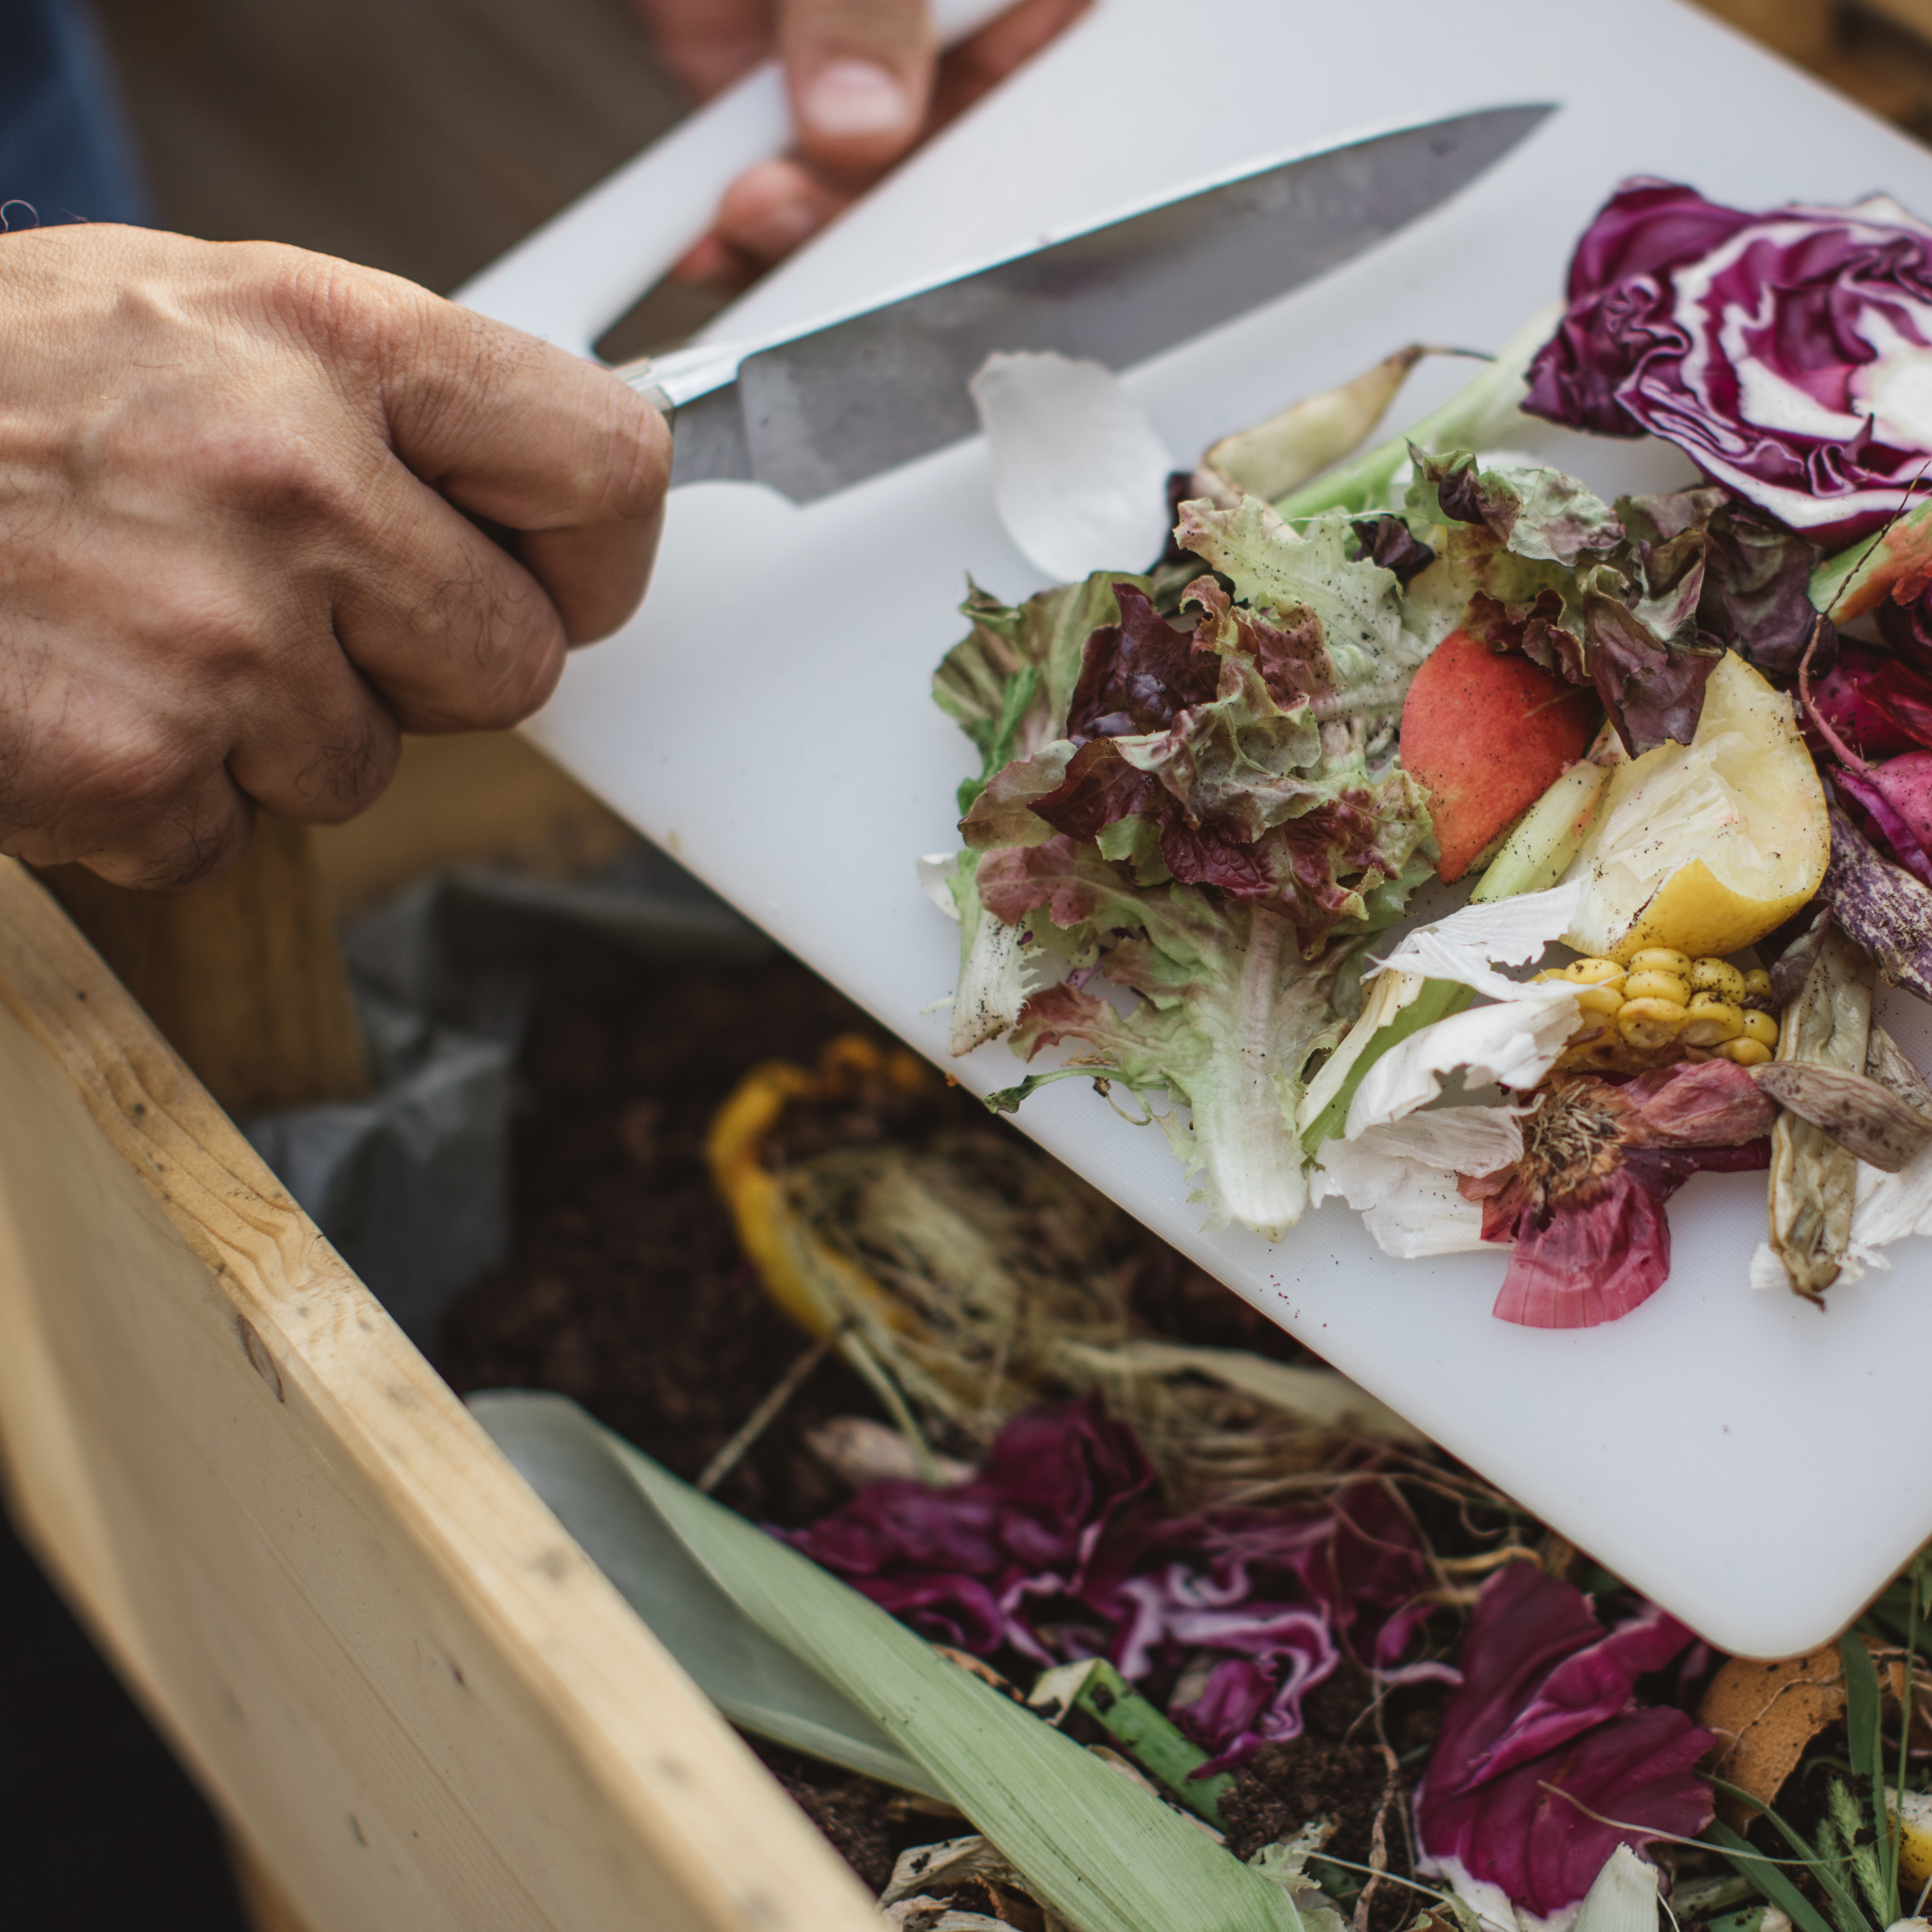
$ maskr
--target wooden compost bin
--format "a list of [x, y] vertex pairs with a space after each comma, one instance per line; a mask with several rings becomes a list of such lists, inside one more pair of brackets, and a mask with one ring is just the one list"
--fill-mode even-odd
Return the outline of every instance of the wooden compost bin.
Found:
[[[8, 1504], [20, 1529], [228, 1823], [262, 1926], [320, 1932], [860, 1932], [878, 1922], [851, 1874], [514, 1470], [281, 1186], [44, 884], [15, 861], [0, 860], [0, 1442]], [[174, 986], [152, 946], [103, 944], [148, 972], [151, 1004], [200, 1012], [196, 1063], [245, 1085], [290, 1064], [353, 1060], [359, 1043], [331, 1032], [346, 997], [308, 878], [306, 835], [286, 826], [261, 839], [244, 877], [215, 896], [224, 930], [173, 934]], [[186, 901], [105, 914], [82, 892], [82, 916], [97, 933], [116, 917], [182, 921]], [[208, 999], [220, 972], [196, 944], [242, 959], [242, 997]], [[296, 880], [293, 896], [260, 884], [278, 865]]]

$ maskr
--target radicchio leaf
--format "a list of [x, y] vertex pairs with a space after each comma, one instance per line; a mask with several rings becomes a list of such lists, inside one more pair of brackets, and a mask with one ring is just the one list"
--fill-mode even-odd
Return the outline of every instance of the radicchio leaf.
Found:
[[1090, 1397], [1019, 1416], [1003, 1431], [980, 1472], [968, 1481], [934, 1490], [904, 1479], [871, 1483], [838, 1510], [786, 1540], [872, 1598], [936, 1639], [985, 1658], [1013, 1653], [1039, 1664], [1106, 1653], [1131, 1681], [1197, 1657], [1210, 1666], [1203, 1694], [1173, 1713], [1214, 1754], [1208, 1774], [1241, 1761], [1262, 1743], [1300, 1735], [1301, 1694], [1331, 1672], [1345, 1653], [1368, 1670], [1396, 1666], [1420, 1628], [1427, 1574], [1413, 1528], [1398, 1503], [1377, 1484], [1357, 1484], [1320, 1508], [1165, 1516], [1151, 1506], [1151, 1472], [1132, 1432]]
[[1932, 754], [1918, 752], [1862, 771], [1848, 766], [1837, 766], [1832, 773], [1842, 805], [1883, 855], [1894, 860], [1922, 882], [1932, 886], [1932, 844], [1929, 844], [1923, 808], [1925, 781], [1932, 776]]
[[1618, 392], [1631, 371], [1633, 352], [1644, 339], [1670, 270], [1698, 259], [1738, 232], [1750, 217], [1711, 203], [1690, 188], [1652, 178], [1626, 181], [1584, 232], [1571, 259], [1567, 291], [1570, 307], [1555, 337], [1532, 362], [1525, 412], [1600, 434], [1631, 438], [1645, 430], [1624, 405]]
[[1932, 748], [1932, 679], [1909, 662], [1858, 644], [1844, 644], [1830, 674], [1813, 684], [1813, 705], [1839, 739], [1866, 759], [1882, 758], [1913, 748]]
[[1713, 1738], [1678, 1709], [1637, 1707], [1632, 1693], [1637, 1678], [1666, 1664], [1690, 1642], [1692, 1633], [1652, 1606], [1606, 1633], [1579, 1591], [1524, 1562], [1510, 1564], [1491, 1577], [1478, 1598], [1461, 1654], [1464, 1682], [1448, 1705], [1416, 1809], [1421, 1847], [1431, 1861], [1454, 1861], [1476, 1880], [1500, 1886], [1510, 1900], [1544, 1918], [1576, 1904], [1619, 1844], [1640, 1850], [1660, 1836], [1696, 1834], [1712, 1815], [1709, 1792], [1694, 1768]]
[[1882, 198], [1850, 209], [1788, 207], [1758, 216], [1716, 206], [1681, 185], [1640, 179], [1626, 183], [1592, 223], [1571, 262], [1570, 310], [1532, 365], [1526, 410], [1560, 422], [1614, 434], [1647, 430], [1678, 445], [1706, 474], [1820, 544], [1846, 543], [1881, 524], [1914, 490], [1929, 442], [1909, 389], [1932, 345], [1932, 230]]

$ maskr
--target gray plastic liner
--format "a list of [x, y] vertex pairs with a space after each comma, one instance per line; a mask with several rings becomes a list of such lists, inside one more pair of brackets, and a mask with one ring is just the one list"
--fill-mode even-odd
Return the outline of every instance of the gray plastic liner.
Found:
[[770, 953], [772, 943], [664, 854], [642, 845], [584, 880], [543, 880], [477, 866], [451, 872], [411, 888], [344, 928], [342, 942], [368, 1048], [374, 1092], [364, 1100], [288, 1110], [244, 1120], [242, 1131], [316, 1224], [417, 1344], [429, 1350], [448, 1301], [505, 1257], [508, 1239], [508, 1135], [514, 1097], [514, 1066], [530, 1001], [544, 962], [562, 950], [596, 947], [656, 964], [752, 964]]

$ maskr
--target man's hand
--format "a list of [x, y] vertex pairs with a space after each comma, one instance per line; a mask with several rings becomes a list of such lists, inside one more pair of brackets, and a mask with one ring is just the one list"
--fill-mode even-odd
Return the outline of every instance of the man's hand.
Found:
[[938, 60], [924, 0], [633, 0], [668, 67], [700, 99], [710, 96], [774, 52], [784, 61], [797, 136], [796, 153], [749, 170], [728, 193], [710, 234], [673, 272], [683, 279], [742, 284], [802, 243], [918, 142], [1012, 70], [1086, 9], [1090, 0], [1022, 0], [979, 34]]
[[224, 867], [243, 849], [257, 803], [310, 822], [346, 820], [379, 795], [395, 767], [400, 733], [508, 727], [539, 706], [556, 685], [566, 646], [608, 634], [635, 607], [650, 568], [669, 468], [669, 439], [658, 415], [608, 373], [392, 277], [271, 244], [212, 244], [129, 228], [70, 226], [0, 238], [0, 850], [40, 863], [78, 860], [120, 884], [180, 886]]

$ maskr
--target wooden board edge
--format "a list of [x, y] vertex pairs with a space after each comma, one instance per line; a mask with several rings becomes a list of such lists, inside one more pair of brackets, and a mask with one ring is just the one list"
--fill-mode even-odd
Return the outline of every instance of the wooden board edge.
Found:
[[[77, 1094], [104, 1137], [141, 1182], [232, 1308], [242, 1342], [260, 1373], [294, 1379], [330, 1427], [333, 1446], [384, 1488], [400, 1517], [480, 1626], [497, 1632], [502, 1658], [557, 1714], [590, 1780], [689, 1899], [717, 1926], [794, 1925], [855, 1932], [877, 1923], [854, 1876], [486, 1436], [202, 1088], [42, 886], [16, 861], [0, 859], [0, 998]], [[124, 1661], [148, 1702], [165, 1701], [132, 1655]], [[89, 1619], [113, 1652], [122, 1648], [104, 1616]]]

